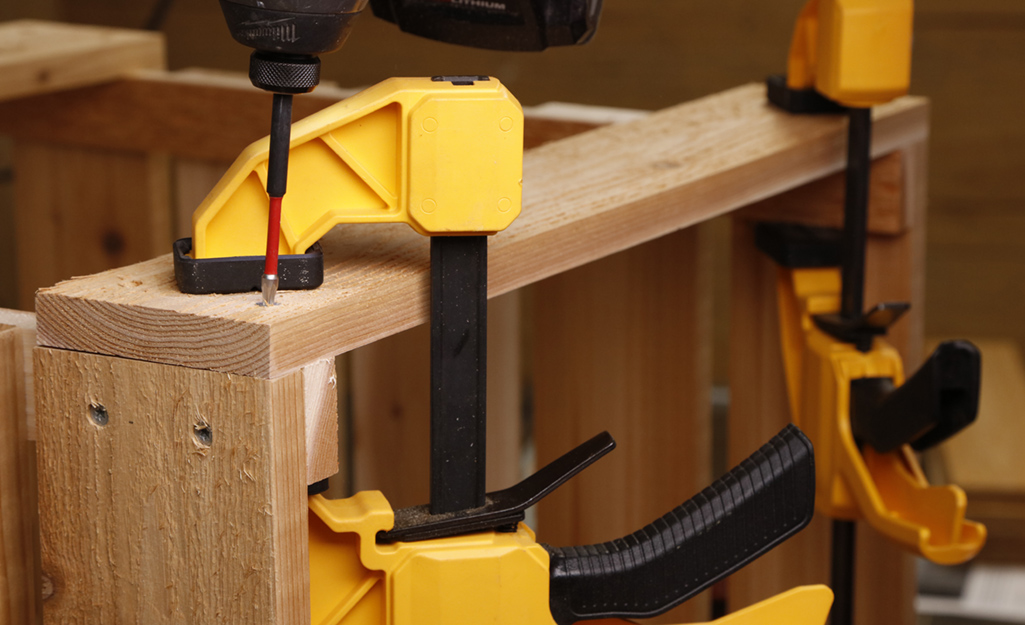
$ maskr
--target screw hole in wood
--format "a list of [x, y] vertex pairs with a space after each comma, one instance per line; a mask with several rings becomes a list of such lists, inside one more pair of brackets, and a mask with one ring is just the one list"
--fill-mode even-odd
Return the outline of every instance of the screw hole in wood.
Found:
[[97, 425], [104, 428], [109, 422], [109, 415], [106, 408], [102, 404], [92, 403], [89, 408], [89, 414], [92, 421]]

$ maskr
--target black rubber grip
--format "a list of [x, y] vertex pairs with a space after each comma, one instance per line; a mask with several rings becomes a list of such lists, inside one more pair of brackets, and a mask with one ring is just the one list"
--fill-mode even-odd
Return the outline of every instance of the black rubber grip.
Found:
[[851, 421], [852, 431], [858, 443], [871, 445], [879, 453], [888, 453], [908, 443], [917, 451], [923, 451], [941, 443], [974, 422], [978, 411], [981, 375], [981, 355], [977, 347], [968, 341], [958, 340], [941, 343], [922, 367], [900, 387], [894, 388], [891, 378], [867, 378], [851, 381]]
[[663, 613], [749, 563], [809, 524], [814, 512], [814, 457], [811, 443], [797, 427], [790, 425], [737, 467], [690, 500], [644, 528], [624, 538], [599, 545], [547, 549], [551, 555], [550, 608], [558, 625], [599, 618], [645, 618]]

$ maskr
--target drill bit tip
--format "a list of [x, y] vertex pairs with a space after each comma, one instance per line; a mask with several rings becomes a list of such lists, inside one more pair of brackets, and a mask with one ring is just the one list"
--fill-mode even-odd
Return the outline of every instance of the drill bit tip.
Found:
[[271, 306], [275, 305], [275, 300], [278, 287], [278, 276], [273, 274], [263, 274], [261, 282], [262, 300], [261, 306]]

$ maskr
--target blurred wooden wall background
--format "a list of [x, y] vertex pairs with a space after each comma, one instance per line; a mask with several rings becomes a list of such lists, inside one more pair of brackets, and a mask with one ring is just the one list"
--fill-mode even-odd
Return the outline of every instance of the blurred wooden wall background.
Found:
[[[929, 96], [933, 102], [926, 334], [1007, 337], [1025, 345], [1025, 194], [1025, 119], [1020, 102], [1025, 93], [1025, 4], [1017, 0], [921, 0], [917, 7], [913, 93]], [[792, 25], [803, 0], [781, 0], [769, 3], [744, 0], [605, 0], [605, 14], [597, 38], [585, 48], [551, 50], [543, 54], [514, 54], [473, 51], [411, 37], [369, 15], [361, 16], [346, 47], [325, 59], [325, 78], [346, 86], [369, 85], [391, 75], [483, 73], [499, 76], [525, 104], [562, 101], [653, 110], [762, 78], [783, 68]], [[165, 19], [170, 68], [203, 67], [243, 72], [247, 67], [248, 50], [230, 40], [215, 0], [176, 0]], [[27, 17], [138, 28], [147, 22], [156, 0], [37, 0], [0, 4], [0, 20]], [[0, 139], [0, 264], [10, 267], [11, 209], [9, 148]], [[13, 272], [0, 270], [0, 306], [15, 307]], [[725, 364], [717, 366], [716, 379], [725, 380]], [[720, 222], [717, 235], [725, 241], [727, 225]], [[720, 279], [719, 297], [728, 297], [724, 279]], [[724, 254], [716, 263], [722, 269], [728, 261]]]

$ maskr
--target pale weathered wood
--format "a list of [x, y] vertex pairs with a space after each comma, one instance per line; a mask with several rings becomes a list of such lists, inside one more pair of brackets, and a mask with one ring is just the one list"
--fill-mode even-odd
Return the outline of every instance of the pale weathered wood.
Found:
[[[739, 461], [784, 426], [790, 419], [779, 338], [775, 264], [754, 248], [753, 223], [772, 216], [762, 206], [733, 215], [732, 310], [730, 357], [731, 396], [729, 442], [731, 461]], [[897, 186], [906, 226], [899, 234], [870, 235], [866, 267], [866, 302], [911, 301], [913, 311], [893, 328], [889, 338], [903, 356], [910, 371], [920, 362], [923, 325], [923, 244], [925, 212], [924, 186], [926, 175], [923, 142], [909, 144], [900, 155], [902, 178]], [[855, 623], [913, 623], [914, 569], [912, 558], [863, 523], [858, 527]], [[829, 582], [830, 521], [817, 515], [810, 527], [729, 579], [730, 610], [738, 609], [796, 585]], [[792, 218], [799, 214], [785, 208], [788, 193], [774, 201], [785, 217]], [[836, 198], [827, 193], [823, 198], [823, 210], [835, 210]], [[801, 202], [809, 200], [807, 191], [796, 191], [793, 196]]]
[[[493, 297], [838, 171], [843, 163], [844, 120], [826, 117], [792, 117], [772, 109], [764, 102], [764, 87], [751, 85], [669, 109], [635, 122], [605, 127], [529, 151], [525, 157], [523, 214], [508, 231], [492, 238], [489, 293]], [[40, 341], [45, 345], [271, 378], [330, 355], [344, 352], [427, 321], [427, 241], [404, 226], [340, 227], [326, 237], [326, 283], [315, 291], [281, 293], [281, 305], [268, 309], [257, 306], [254, 295], [199, 297], [179, 294], [174, 286], [169, 257], [62, 284], [39, 293]], [[925, 137], [928, 108], [921, 99], [907, 98], [877, 109], [874, 147], [880, 155]]]
[[33, 313], [0, 308], [0, 324], [16, 328], [21, 340], [24, 388], [24, 416], [27, 438], [31, 441], [35, 441], [35, 417], [34, 382], [31, 353], [36, 343], [36, 318]]
[[[532, 377], [534, 429], [539, 467], [606, 429], [618, 442], [616, 450], [550, 495], [539, 505], [538, 539], [554, 545], [593, 544], [629, 535], [679, 505], [711, 482], [711, 282], [708, 247], [702, 243], [701, 227], [691, 227], [543, 281], [533, 289]], [[664, 622], [706, 621], [710, 614], [709, 595], [700, 595], [662, 618]]]
[[15, 223], [17, 236], [18, 306], [31, 310], [36, 290], [76, 275], [85, 275], [144, 260], [166, 253], [171, 243], [168, 158], [158, 155], [137, 154], [37, 143], [16, 144], [15, 163]]
[[[41, 348], [36, 350], [41, 519], [44, 575], [52, 582], [53, 593], [44, 606], [47, 624], [192, 623], [280, 624], [309, 622], [303, 375], [298, 372], [273, 381]], [[105, 419], [93, 420], [101, 405]]]
[[82, 25], [75, 25], [29, 20], [20, 20], [0, 24], [0, 73], [4, 78], [0, 87], [0, 101], [110, 81], [134, 70], [160, 68], [165, 64], [163, 36], [158, 33]]
[[22, 329], [9, 325], [0, 325], [0, 622], [30, 625], [38, 622], [41, 617], [41, 602], [38, 569], [38, 515], [35, 503], [35, 475], [34, 456], [26, 426], [27, 389], [24, 360], [31, 353], [25, 350]]
[[339, 425], [337, 379], [334, 357], [304, 367], [302, 371], [304, 401], [305, 443], [307, 470], [306, 468], [307, 482], [311, 484], [328, 478], [338, 473], [339, 467], [339, 440], [338, 431]]
[[[430, 405], [430, 327], [423, 325], [353, 351], [351, 355], [351, 391], [353, 406], [353, 486], [356, 491], [372, 489], [383, 491], [394, 508], [426, 503], [429, 499]], [[515, 292], [489, 301], [488, 318], [487, 486], [490, 491], [505, 488], [519, 481], [522, 429], [522, 417], [519, 294]]]

